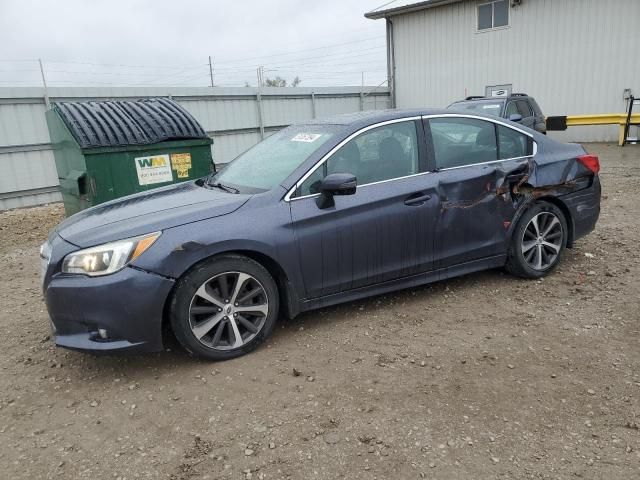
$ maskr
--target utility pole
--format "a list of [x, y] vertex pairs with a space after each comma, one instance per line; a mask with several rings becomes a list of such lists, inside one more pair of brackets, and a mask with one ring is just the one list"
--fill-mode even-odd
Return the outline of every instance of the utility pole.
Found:
[[364, 89], [364, 71], [362, 71], [361, 74], [361, 82], [360, 101], [360, 110], [363, 111], [364, 111], [364, 94], [365, 96]]
[[42, 60], [38, 59], [39, 64], [44, 88], [44, 98], [45, 104], [47, 109], [50, 109], [50, 103], [46, 81], [43, 65]]
[[257, 69], [257, 73], [258, 87], [262, 87], [263, 85], [264, 80], [263, 77], [263, 71], [264, 67], [263, 66], [259, 66]]
[[214, 87], [214, 82], [213, 71], [212, 60], [211, 56], [208, 57], [209, 61], [210, 79], [210, 86], [213, 87]]

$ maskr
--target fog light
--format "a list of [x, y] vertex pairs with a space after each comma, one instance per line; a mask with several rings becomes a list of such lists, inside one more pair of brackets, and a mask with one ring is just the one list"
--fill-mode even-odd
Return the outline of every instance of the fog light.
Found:
[[98, 334], [100, 338], [104, 340], [108, 339], [108, 334], [106, 329], [100, 328], [98, 330]]

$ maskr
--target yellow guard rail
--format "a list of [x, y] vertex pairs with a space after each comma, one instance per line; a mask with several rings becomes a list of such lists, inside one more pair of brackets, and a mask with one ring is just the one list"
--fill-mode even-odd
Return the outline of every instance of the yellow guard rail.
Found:
[[[563, 116], [547, 117], [546, 122], [547, 126], [547, 130], [553, 131], [566, 130], [567, 127], [572, 126], [603, 125], [619, 125], [619, 134], [618, 145], [622, 146], [624, 141], [625, 129], [628, 113], [619, 113], [617, 114], [601, 114], [581, 115]], [[631, 115], [630, 124], [640, 124], [640, 113], [636, 113]]]

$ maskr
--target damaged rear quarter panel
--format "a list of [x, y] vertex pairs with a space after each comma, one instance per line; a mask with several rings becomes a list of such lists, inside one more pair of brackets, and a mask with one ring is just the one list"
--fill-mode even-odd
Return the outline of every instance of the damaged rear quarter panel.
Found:
[[[576, 158], [586, 152], [580, 145], [560, 143], [535, 133], [537, 148], [535, 156], [507, 160], [440, 171], [437, 186], [441, 206], [435, 252], [437, 265], [441, 268], [481, 258], [506, 254], [511, 236], [519, 218], [532, 203], [541, 198], [553, 199], [564, 208], [570, 228], [569, 244], [575, 235], [590, 231], [599, 213], [599, 184], [586, 195], [574, 195], [593, 184], [595, 176]], [[574, 217], [584, 211], [589, 225], [574, 232]]]

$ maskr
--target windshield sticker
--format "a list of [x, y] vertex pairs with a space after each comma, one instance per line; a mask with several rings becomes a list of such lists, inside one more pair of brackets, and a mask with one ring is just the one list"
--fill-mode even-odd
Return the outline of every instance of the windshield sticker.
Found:
[[322, 134], [301, 133], [297, 133], [290, 141], [301, 142], [309, 143], [313, 142], [322, 136]]
[[496, 104], [489, 104], [487, 105], [483, 105], [482, 108], [485, 109], [493, 109], [500, 108], [500, 105]]

